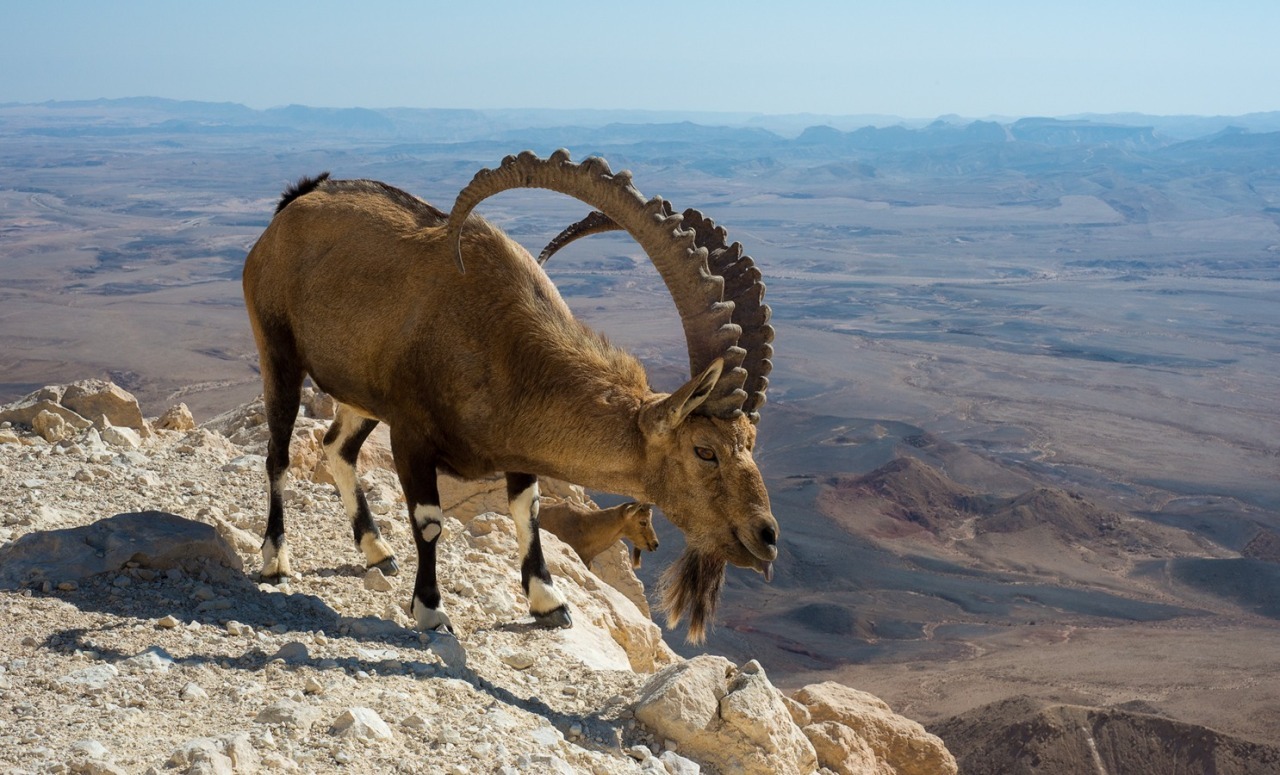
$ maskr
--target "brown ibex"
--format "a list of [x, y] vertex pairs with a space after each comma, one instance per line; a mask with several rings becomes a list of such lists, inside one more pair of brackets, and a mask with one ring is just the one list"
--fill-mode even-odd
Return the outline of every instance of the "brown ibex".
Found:
[[652, 505], [629, 502], [602, 509], [594, 508], [568, 501], [555, 503], [542, 503], [539, 513], [540, 526], [569, 545], [586, 565], [590, 566], [592, 559], [624, 538], [632, 543], [631, 560], [633, 570], [641, 568], [641, 551], [655, 551], [660, 544], [652, 522]]
[[[272, 221], [247, 257], [243, 278], [246, 303], [259, 354], [270, 434], [267, 459], [270, 503], [263, 553], [266, 580], [290, 575], [282, 497], [290, 437], [305, 375], [340, 404], [323, 443], [358, 544], [369, 564], [394, 574], [397, 564], [373, 521], [355, 476], [355, 455], [378, 421], [388, 424], [397, 471], [407, 499], [419, 561], [411, 608], [421, 629], [449, 627], [437, 587], [436, 544], [443, 528], [436, 470], [471, 479], [505, 471], [511, 515], [517, 527], [522, 583], [535, 619], [550, 626], [571, 624], [565, 600], [545, 566], [538, 534], [538, 475], [546, 475], [657, 504], [686, 537], [687, 551], [664, 576], [664, 605], [671, 625], [688, 613], [690, 640], [701, 640], [716, 605], [727, 562], [771, 575], [779, 529], [752, 454], [771, 361], [773, 334], [759, 273], [737, 243], [726, 244], [724, 231], [692, 209], [679, 216], [660, 197], [647, 201], [632, 186], [629, 172], [613, 173], [600, 158], [574, 164], [563, 150], [543, 160], [527, 152], [481, 172], [460, 193], [449, 215], [402, 191], [374, 181], [305, 178], [285, 191]], [[519, 187], [550, 189], [580, 199], [629, 232], [650, 256], [672, 294], [686, 331], [692, 379], [672, 394], [654, 393], [639, 362], [576, 320], [548, 277], [525, 249], [471, 211], [487, 196]]]

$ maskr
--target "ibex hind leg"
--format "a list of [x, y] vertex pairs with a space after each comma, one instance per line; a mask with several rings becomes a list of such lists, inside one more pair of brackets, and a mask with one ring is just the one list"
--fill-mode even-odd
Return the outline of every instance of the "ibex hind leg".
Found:
[[555, 587], [543, 555], [538, 522], [539, 492], [537, 476], [509, 472], [506, 476], [510, 514], [515, 523], [521, 561], [521, 581], [530, 605], [530, 613], [539, 624], [549, 627], [568, 627], [573, 624], [567, 603], [562, 593]]
[[292, 575], [289, 550], [285, 540], [284, 513], [283, 501], [290, 456], [290, 442], [299, 407], [303, 373], [294, 359], [288, 357], [264, 358], [261, 365], [264, 383], [264, 401], [269, 432], [266, 466], [269, 503], [267, 525], [261, 550], [263, 558], [262, 581], [277, 583]]
[[364, 493], [358, 482], [356, 464], [361, 447], [377, 424], [376, 420], [361, 416], [349, 407], [338, 403], [334, 420], [324, 438], [323, 444], [329, 468], [353, 530], [354, 541], [363, 553], [369, 568], [378, 567], [385, 575], [397, 575], [399, 568], [393, 552], [381, 536], [380, 531], [373, 519]]

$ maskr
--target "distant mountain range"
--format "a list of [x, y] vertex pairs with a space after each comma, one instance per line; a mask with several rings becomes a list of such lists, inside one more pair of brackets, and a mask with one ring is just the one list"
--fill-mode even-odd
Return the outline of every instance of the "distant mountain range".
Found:
[[1155, 116], [1135, 113], [1091, 114], [1061, 117], [990, 117], [982, 119], [948, 116], [927, 120], [881, 115], [764, 114], [622, 110], [329, 108], [294, 105], [258, 110], [240, 104], [185, 101], [151, 97], [0, 104], [0, 121], [56, 125], [75, 118], [77, 131], [87, 132], [94, 128], [82, 126], [87, 114], [102, 118], [94, 123], [99, 131], [150, 128], [165, 131], [229, 131], [246, 128], [335, 132], [430, 142], [508, 140], [545, 130], [602, 143], [633, 142], [641, 138], [712, 140], [718, 135], [738, 143], [783, 143], [793, 140], [809, 145], [837, 143], [859, 148], [884, 150], [1017, 141], [1055, 145], [1102, 142], [1149, 146], [1207, 137], [1231, 128], [1250, 133], [1280, 132], [1280, 111], [1233, 116]]

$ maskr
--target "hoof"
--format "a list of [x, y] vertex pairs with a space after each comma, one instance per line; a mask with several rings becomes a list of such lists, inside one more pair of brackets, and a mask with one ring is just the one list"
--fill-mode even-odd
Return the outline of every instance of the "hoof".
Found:
[[399, 567], [394, 556], [390, 556], [377, 563], [365, 566], [368, 569], [377, 568], [384, 574], [382, 575], [389, 577], [398, 575], [399, 571]]
[[425, 632], [433, 631], [439, 633], [453, 635], [454, 633], [450, 619], [444, 612], [438, 609], [430, 609], [420, 604], [415, 598], [413, 605], [413, 614], [418, 629]]
[[552, 629], [567, 628], [572, 627], [572, 620], [567, 606], [562, 605], [552, 610], [544, 613], [535, 613], [531, 612], [536, 624], [541, 627]]
[[276, 573], [276, 574], [259, 573], [258, 582], [263, 583], [270, 584], [274, 586], [278, 586], [287, 585], [291, 579], [288, 575]]

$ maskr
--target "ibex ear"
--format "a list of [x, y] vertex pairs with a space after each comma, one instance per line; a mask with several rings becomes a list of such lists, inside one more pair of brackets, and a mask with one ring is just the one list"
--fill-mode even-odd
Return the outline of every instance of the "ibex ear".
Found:
[[669, 433], [677, 427], [708, 398], [721, 375], [724, 363], [722, 358], [717, 358], [699, 375], [692, 379], [672, 394], [643, 408], [640, 417], [640, 427], [645, 434], [651, 436]]

